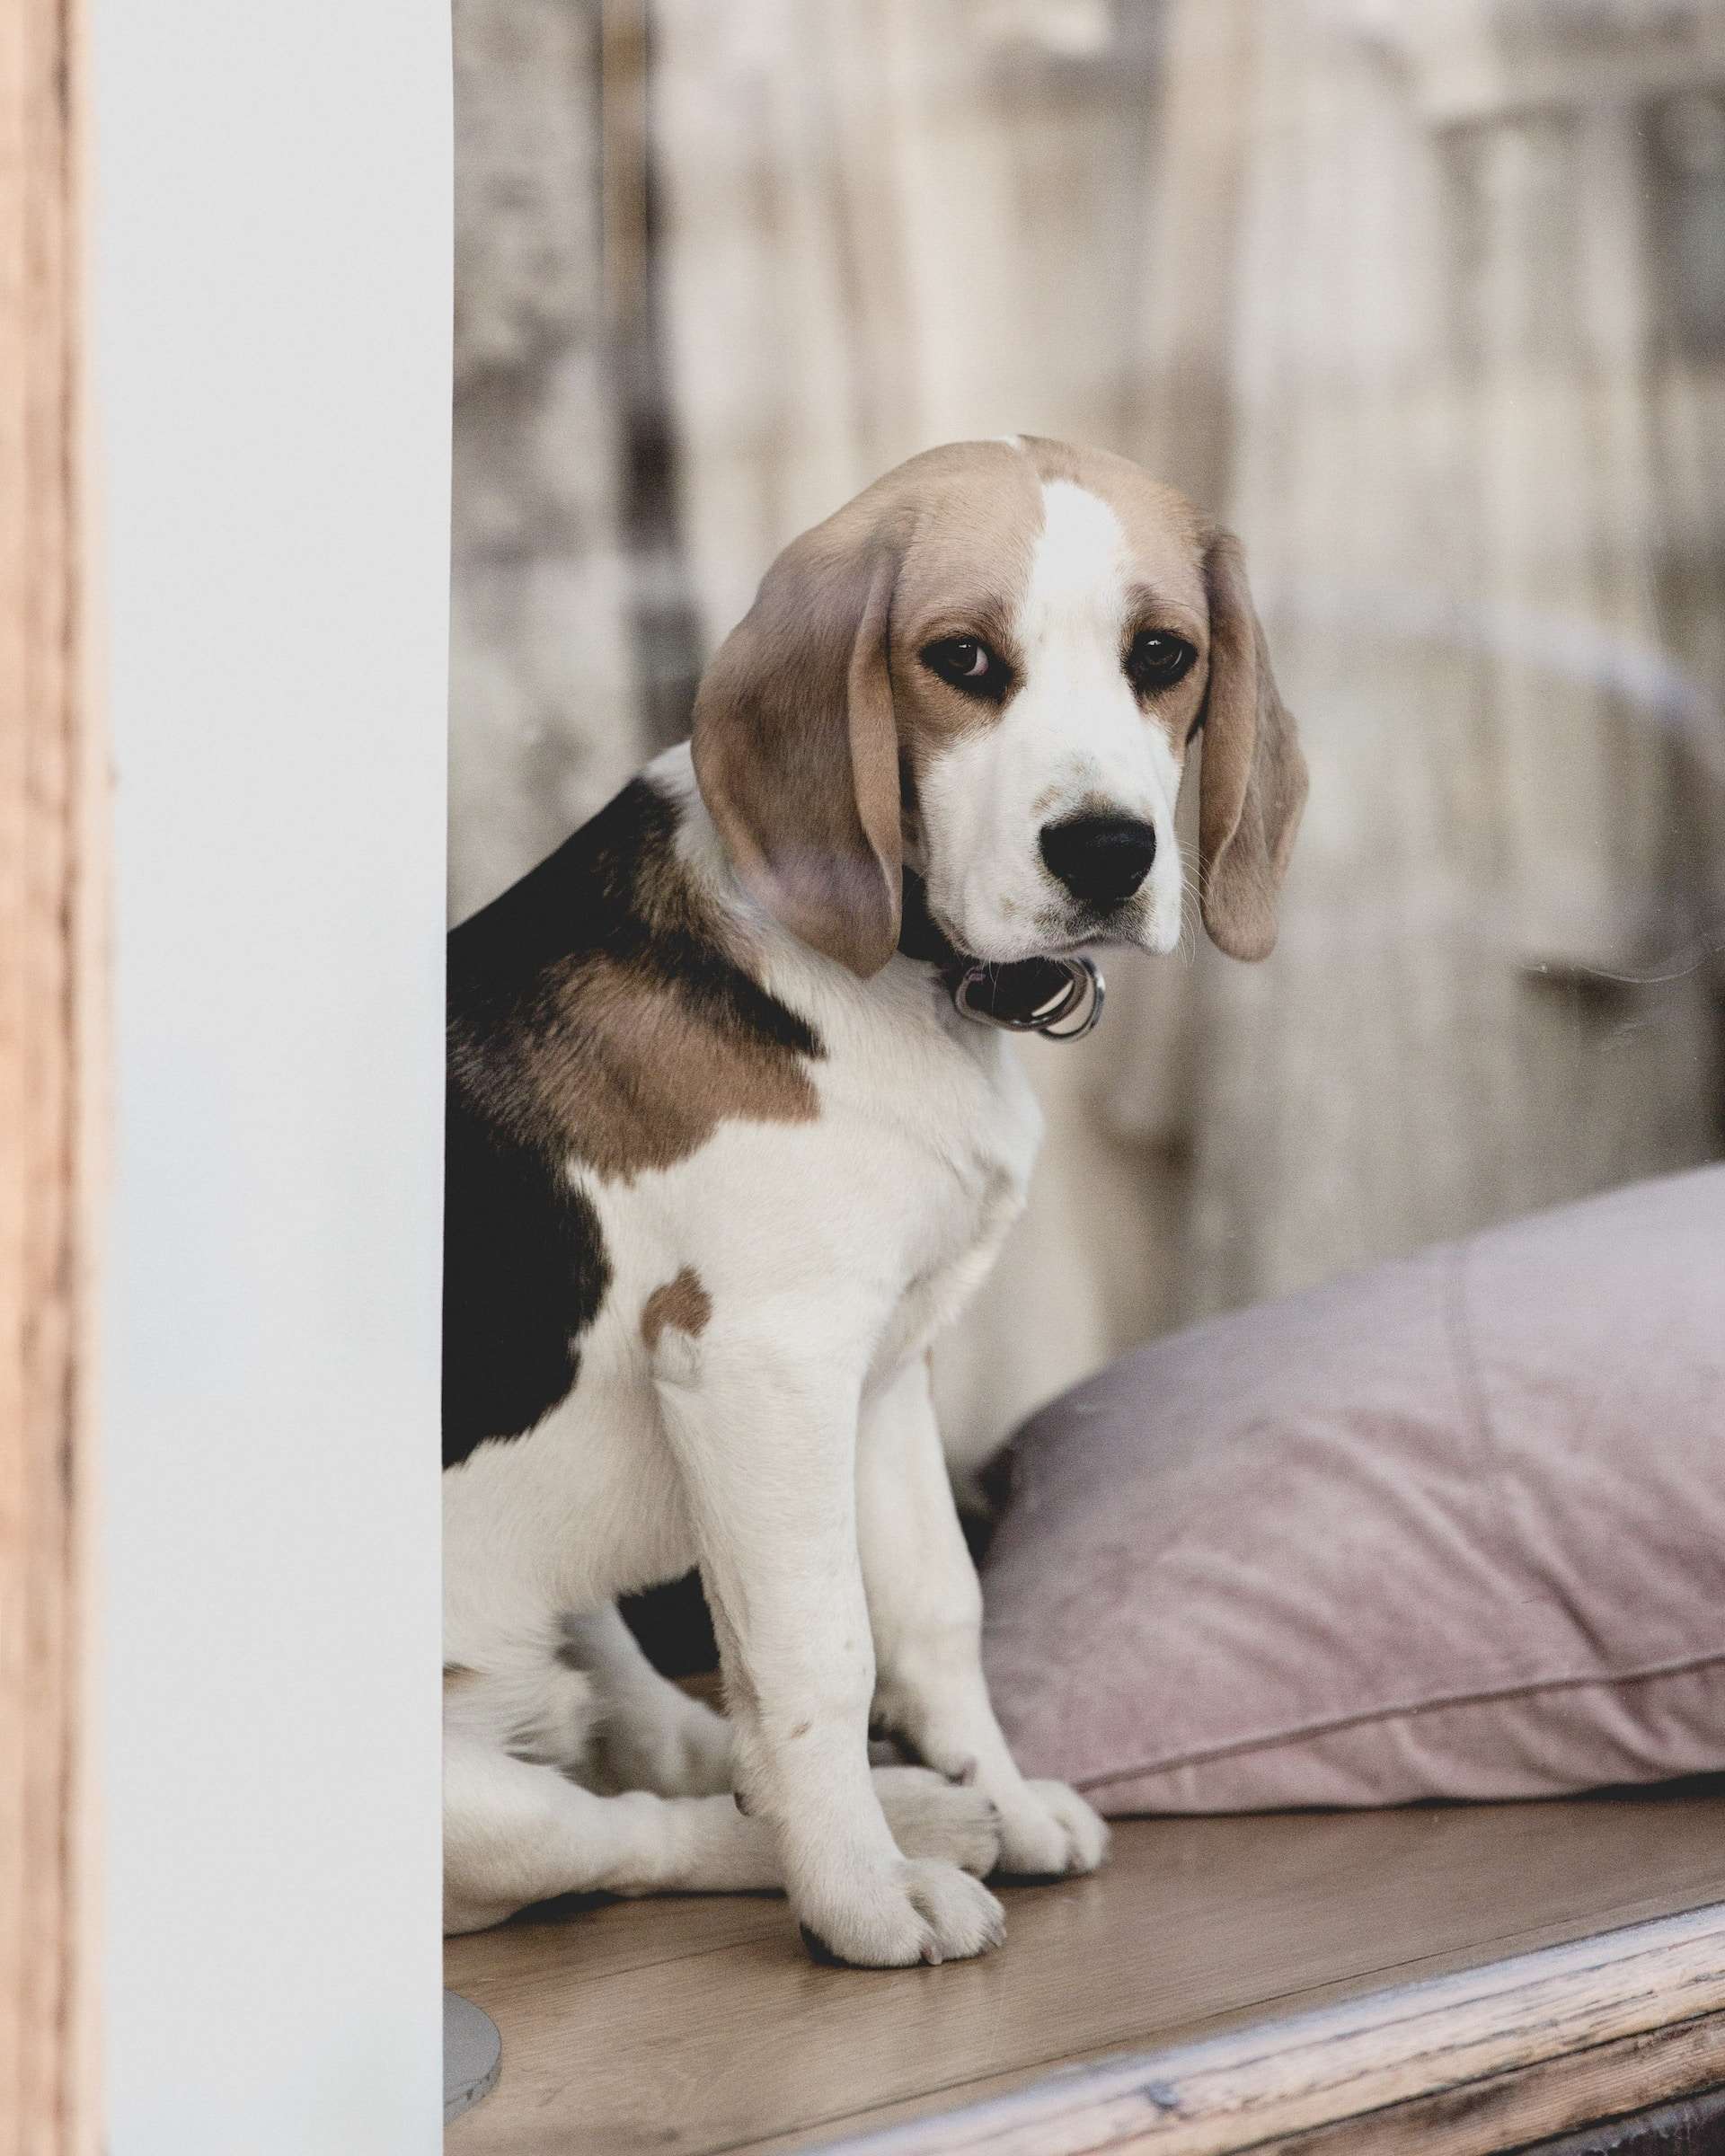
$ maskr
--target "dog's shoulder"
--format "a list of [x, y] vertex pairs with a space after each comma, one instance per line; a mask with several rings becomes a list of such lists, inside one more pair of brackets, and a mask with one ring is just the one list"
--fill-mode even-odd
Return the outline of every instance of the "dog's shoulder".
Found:
[[692, 1157], [726, 1121], [810, 1122], [820, 1113], [812, 1071], [827, 1051], [813, 1025], [756, 977], [744, 935], [706, 891], [682, 841], [691, 802], [675, 764], [639, 777], [550, 857], [449, 936], [446, 1233], [445, 1460], [459, 1460], [486, 1438], [529, 1430], [568, 1394], [579, 1376], [581, 1339], [598, 1316], [613, 1276], [597, 1212], [583, 1185], [625, 1183]]
[[688, 807], [655, 771], [634, 781], [555, 853], [449, 938], [450, 1079], [482, 1115], [607, 1179], [625, 1180], [688, 1156], [726, 1119], [806, 1121], [818, 1111], [809, 1067], [826, 1053], [813, 1025], [761, 984], [736, 924], [712, 900], [677, 841]]

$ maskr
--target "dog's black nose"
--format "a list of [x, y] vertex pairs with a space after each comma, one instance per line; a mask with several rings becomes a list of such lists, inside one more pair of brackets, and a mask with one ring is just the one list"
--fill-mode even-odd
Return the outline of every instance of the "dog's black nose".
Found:
[[1156, 835], [1152, 825], [1126, 817], [1088, 814], [1042, 826], [1039, 847], [1048, 870], [1075, 898], [1096, 909], [1118, 906], [1137, 892], [1151, 868], [1156, 850]]

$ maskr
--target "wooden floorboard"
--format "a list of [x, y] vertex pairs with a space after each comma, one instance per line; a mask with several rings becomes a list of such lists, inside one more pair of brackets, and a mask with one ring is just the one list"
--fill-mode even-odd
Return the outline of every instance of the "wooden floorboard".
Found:
[[615, 2156], [647, 2150], [704, 2156], [720, 2150], [819, 2143], [1021, 2089], [1064, 2063], [1154, 2047], [1725, 1898], [1725, 1795], [1705, 1793], [1521, 1806], [1122, 1823], [1110, 1866], [1086, 1882], [1007, 1890], [1009, 1942], [980, 1962], [885, 1975], [817, 1968], [805, 1959], [782, 1901], [744, 1897], [602, 1904], [449, 1942], [447, 1980], [496, 2019], [505, 2047], [499, 2090], [449, 2130], [449, 2156]]

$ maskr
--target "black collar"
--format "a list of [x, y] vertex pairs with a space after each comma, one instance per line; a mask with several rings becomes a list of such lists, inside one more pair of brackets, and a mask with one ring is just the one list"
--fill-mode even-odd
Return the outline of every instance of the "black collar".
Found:
[[904, 872], [901, 926], [898, 948], [904, 956], [933, 968], [960, 1013], [973, 1021], [1010, 1030], [1040, 1032], [1058, 1040], [1076, 1039], [1092, 1030], [1101, 1016], [1104, 990], [1101, 973], [1087, 958], [1036, 958], [992, 965], [974, 959], [955, 947], [930, 914], [924, 880], [915, 871]]

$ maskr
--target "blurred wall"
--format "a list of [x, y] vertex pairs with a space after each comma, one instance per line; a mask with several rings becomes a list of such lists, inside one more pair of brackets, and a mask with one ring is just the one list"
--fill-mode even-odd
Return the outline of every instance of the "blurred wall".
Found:
[[598, 6], [562, 0], [459, 0], [454, 14], [456, 118], [454, 494], [451, 596], [450, 905], [457, 919], [497, 894], [606, 800], [642, 760], [643, 740], [630, 652], [628, 566], [624, 554], [624, 434], [611, 374], [602, 282]]
[[1694, 630], [1721, 611], [1720, 518], [1698, 509], [1695, 464], [1718, 378], [1718, 349], [1689, 328], [1708, 270], [1677, 258], [1685, 210], [1665, 157], [1675, 113], [1717, 115], [1725, 61], [1718, 8], [1501, 5], [1463, 0], [1412, 11], [1287, 0], [1243, 8], [1242, 181], [1232, 242], [1200, 273], [1233, 285], [1229, 319], [1213, 350], [1228, 446], [1225, 515], [1246, 536], [1279, 675], [1302, 720], [1314, 786], [1276, 959], [1264, 968], [1199, 968], [1194, 1022], [1206, 1098], [1195, 1118], [1189, 1294], [1199, 1309], [1234, 1303], [1516, 1212], [1706, 1156], [1720, 1140], [1718, 1026], [1721, 734], [1718, 656]]
[[1273, 960], [1111, 961], [1110, 1021], [1083, 1050], [1027, 1049], [1051, 1127], [1029, 1215], [936, 1371], [954, 1455], [978, 1458], [1024, 1409], [1119, 1348], [1165, 1327], [1542, 1204], [1712, 1155], [1721, 1147], [1720, 950], [1725, 941], [1725, 543], [1718, 475], [1725, 307], [1725, 13], [1719, 0], [1436, 0], [1416, 11], [1366, 0], [457, 0], [459, 286], [456, 518], [453, 884], [458, 910], [519, 871], [650, 746], [678, 732], [694, 674], [779, 546], [892, 463], [934, 440], [1023, 429], [1087, 439], [1139, 457], [1243, 533], [1282, 685], [1302, 720], [1315, 783]]

